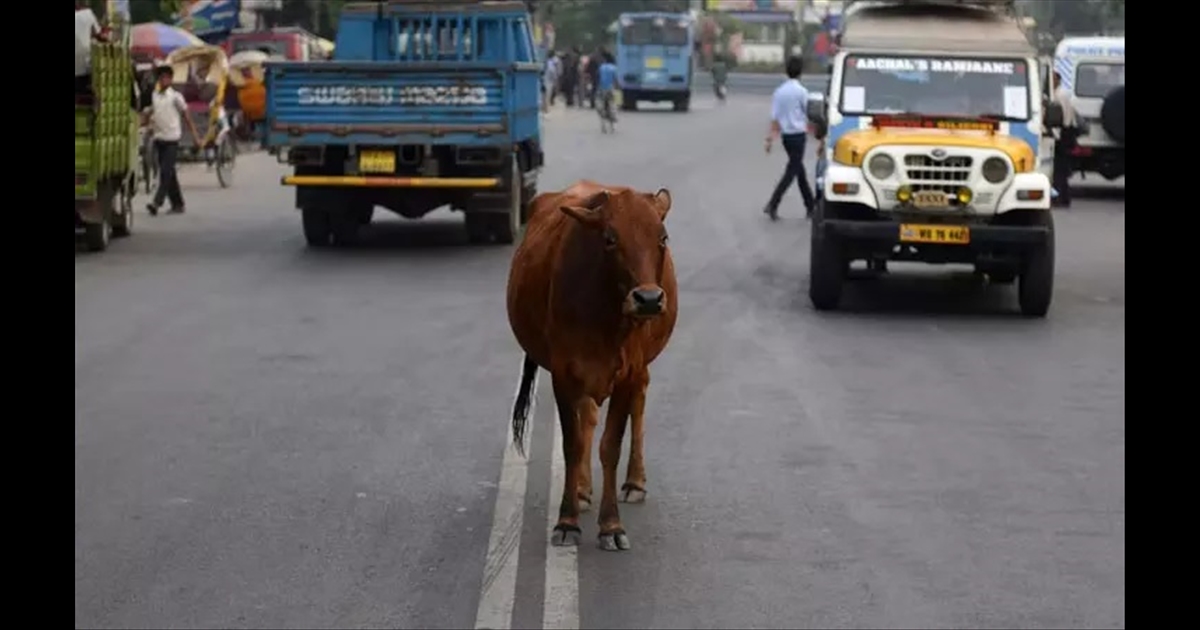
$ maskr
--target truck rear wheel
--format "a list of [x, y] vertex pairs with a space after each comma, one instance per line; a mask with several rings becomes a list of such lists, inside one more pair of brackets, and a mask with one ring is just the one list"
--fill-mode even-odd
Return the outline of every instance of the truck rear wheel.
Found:
[[329, 245], [332, 237], [331, 217], [328, 212], [321, 208], [306, 207], [301, 209], [303, 231], [307, 245], [311, 247], [325, 247]]
[[100, 252], [106, 250], [111, 241], [112, 233], [112, 226], [107, 213], [106, 213], [99, 223], [87, 223], [84, 227], [84, 243], [88, 250], [92, 252]]
[[134, 222], [133, 201], [137, 187], [136, 177], [131, 172], [126, 179], [119, 193], [117, 206], [120, 212], [114, 215], [112, 227], [112, 234], [116, 237], [127, 237], [132, 234]]
[[332, 210], [327, 213], [329, 217], [333, 242], [336, 247], [349, 247], [355, 245], [359, 242], [360, 230], [362, 226], [362, 216], [358, 209], [352, 207]]
[[479, 244], [493, 241], [498, 244], [512, 244], [521, 238], [527, 218], [527, 207], [529, 200], [525, 193], [523, 167], [518, 154], [514, 154], [510, 161], [509, 188], [507, 198], [507, 206], [504, 211], [480, 212], [468, 212], [465, 217], [465, 225], [469, 241], [474, 244]]

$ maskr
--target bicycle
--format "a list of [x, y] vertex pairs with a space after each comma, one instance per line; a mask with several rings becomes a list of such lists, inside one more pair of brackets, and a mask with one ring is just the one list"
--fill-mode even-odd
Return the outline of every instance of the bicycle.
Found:
[[600, 103], [597, 109], [601, 124], [601, 132], [605, 134], [611, 133], [615, 133], [615, 127], [616, 117], [614, 111], [614, 94], [612, 90], [604, 90], [600, 95]]

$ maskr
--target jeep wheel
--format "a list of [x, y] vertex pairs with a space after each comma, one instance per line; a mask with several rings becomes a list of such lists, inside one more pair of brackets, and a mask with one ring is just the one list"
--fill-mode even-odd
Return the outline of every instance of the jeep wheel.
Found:
[[325, 247], [330, 244], [332, 233], [330, 214], [321, 208], [306, 207], [301, 210], [303, 231], [307, 245], [311, 247]]
[[842, 246], [837, 236], [822, 234], [824, 225], [825, 203], [820, 203], [811, 226], [810, 257], [810, 278], [809, 295], [814, 308], [820, 311], [834, 310], [839, 306], [848, 268], [848, 261], [844, 255]]
[[1021, 313], [1025, 316], [1038, 318], [1045, 317], [1049, 310], [1052, 301], [1055, 269], [1055, 234], [1052, 214], [1045, 212], [1037, 223], [1049, 228], [1049, 233], [1045, 244], [1028, 252], [1022, 262], [1018, 288], [1018, 300]]

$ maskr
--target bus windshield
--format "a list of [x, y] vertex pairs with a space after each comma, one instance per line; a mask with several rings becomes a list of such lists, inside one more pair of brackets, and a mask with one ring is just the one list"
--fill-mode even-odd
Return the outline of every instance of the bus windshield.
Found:
[[1030, 119], [1030, 92], [1026, 63], [1021, 59], [949, 58], [922, 56], [884, 56], [850, 55], [845, 60], [840, 107], [841, 113], [849, 115], [895, 114], [912, 114], [994, 118], [1004, 120], [1025, 121]]
[[669, 20], [662, 18], [624, 18], [621, 22], [620, 37], [622, 45], [647, 45], [688, 46], [688, 28], [686, 23], [679, 20]]

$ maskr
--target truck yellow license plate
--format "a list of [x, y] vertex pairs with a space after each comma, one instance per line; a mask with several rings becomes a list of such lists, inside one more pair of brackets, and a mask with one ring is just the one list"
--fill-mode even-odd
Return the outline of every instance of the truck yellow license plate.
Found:
[[394, 173], [396, 169], [396, 160], [395, 153], [390, 151], [362, 151], [359, 157], [359, 169], [360, 173], [390, 174]]
[[661, 69], [663, 66], [663, 59], [656, 57], [649, 57], [645, 59], [645, 68], [650, 69]]
[[945, 244], [958, 245], [970, 244], [970, 231], [968, 227], [960, 226], [908, 224], [901, 224], [899, 232], [899, 241], [907, 243]]
[[948, 195], [940, 191], [920, 191], [913, 194], [913, 205], [919, 208], [930, 208], [945, 207], [949, 205]]

